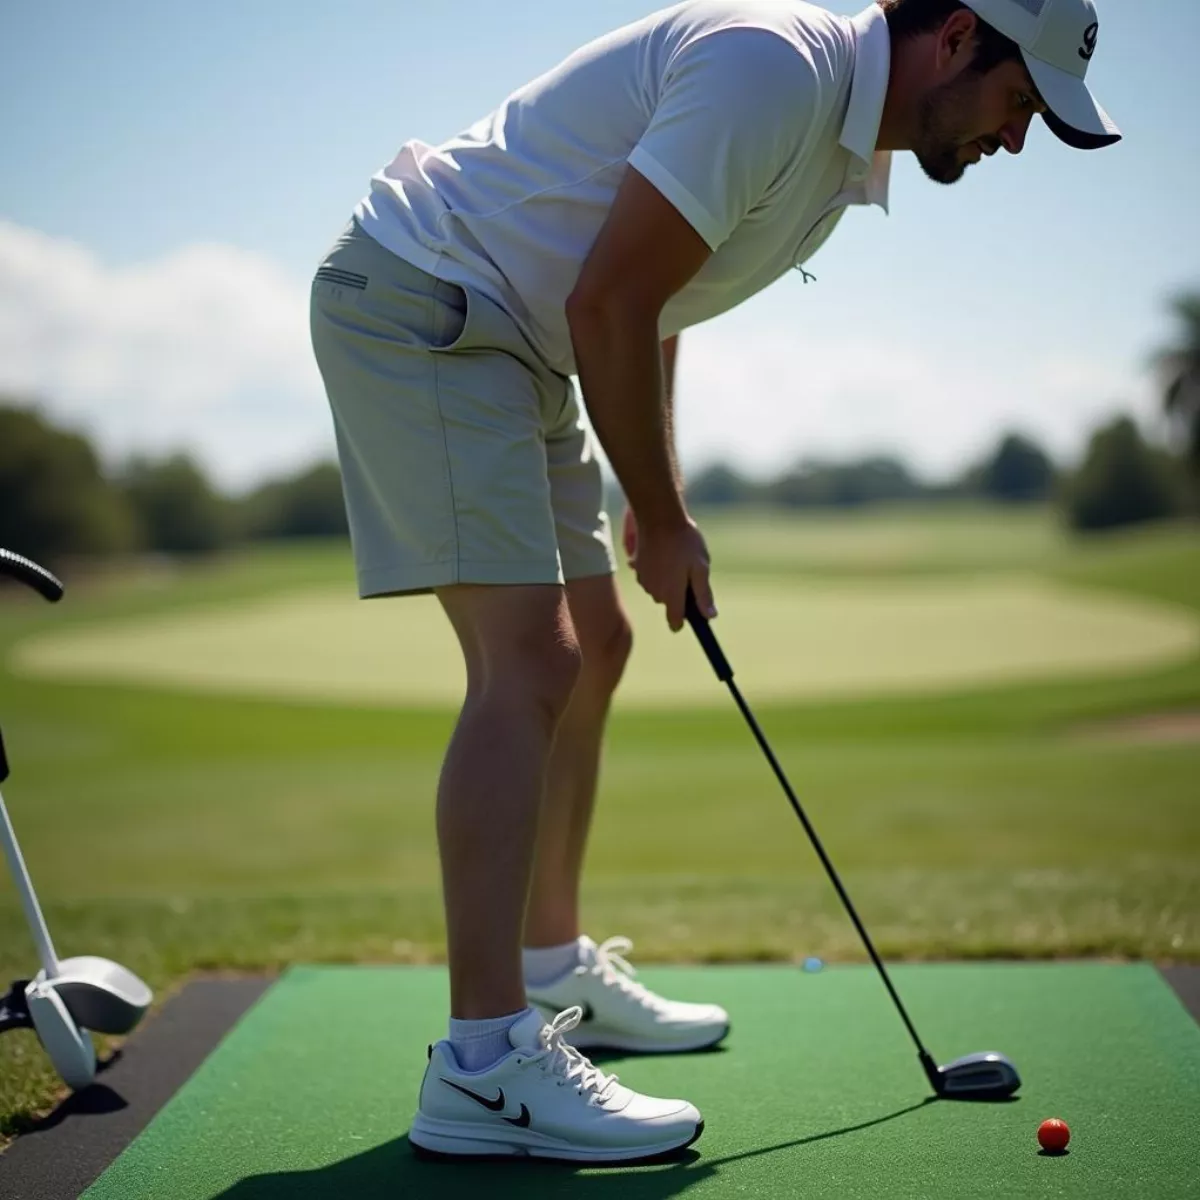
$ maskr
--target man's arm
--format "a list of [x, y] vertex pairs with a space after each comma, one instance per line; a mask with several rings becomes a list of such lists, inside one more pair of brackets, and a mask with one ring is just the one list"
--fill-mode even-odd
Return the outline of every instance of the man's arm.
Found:
[[664, 408], [667, 430], [668, 447], [676, 486], [681, 495], [684, 491], [684, 481], [679, 467], [675, 431], [675, 378], [678, 353], [679, 335], [675, 335], [662, 342], [662, 355], [664, 382]]
[[712, 252], [702, 238], [661, 193], [634, 169], [629, 169], [566, 306], [581, 388], [589, 418], [641, 526], [681, 527], [688, 522], [672, 445], [668, 379], [673, 372], [674, 354], [657, 336], [662, 307], [700, 270]]
[[796, 158], [820, 109], [820, 86], [815, 71], [793, 47], [767, 29], [725, 28], [680, 44], [665, 71], [651, 120], [629, 155], [626, 173], [565, 307], [584, 402], [593, 426], [638, 521], [637, 578], [644, 590], [666, 608], [670, 628], [682, 628], [689, 589], [704, 615], [714, 616], [707, 545], [687, 511], [672, 444], [672, 424], [660, 327], [664, 305], [690, 282], [763, 199], [785, 165]]

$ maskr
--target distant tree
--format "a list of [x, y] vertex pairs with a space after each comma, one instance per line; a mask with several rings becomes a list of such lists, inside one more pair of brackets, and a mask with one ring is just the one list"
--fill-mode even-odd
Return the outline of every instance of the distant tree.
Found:
[[1003, 439], [991, 458], [984, 463], [978, 474], [978, 490], [987, 497], [1007, 503], [1043, 501], [1050, 496], [1055, 486], [1056, 472], [1053, 462], [1037, 444], [1021, 435], [1008, 434]]
[[834, 473], [834, 485], [835, 503], [842, 505], [855, 505], [891, 501], [916, 499], [922, 495], [924, 489], [901, 461], [890, 457], [872, 457], [843, 466]]
[[1200, 475], [1200, 290], [1179, 296], [1171, 304], [1179, 324], [1179, 334], [1174, 344], [1158, 352], [1155, 359], [1162, 380], [1164, 404], [1167, 413], [1180, 435], [1194, 472]]
[[754, 498], [754, 485], [729, 465], [718, 463], [709, 466], [699, 472], [687, 486], [687, 498], [689, 503], [698, 507], [720, 507], [747, 503]]
[[815, 507], [832, 503], [827, 464], [807, 460], [797, 464], [769, 481], [764, 488], [764, 498], [768, 503], [788, 508]]
[[1173, 460], [1166, 454], [1147, 445], [1133, 421], [1125, 416], [1096, 432], [1092, 437], [1084, 463], [1065, 489], [1067, 514], [1070, 524], [1079, 531], [1100, 530], [1177, 515], [1182, 507]]
[[0, 545], [54, 567], [70, 556], [97, 555], [131, 550], [136, 543], [136, 525], [126, 500], [104, 477], [96, 454], [84, 434], [55, 427], [34, 405], [0, 397]]
[[985, 495], [984, 484], [985, 462], [977, 462], [968, 465], [950, 486], [949, 490], [955, 496], [961, 498], [979, 498]]
[[898, 460], [886, 457], [874, 457], [838, 465], [818, 460], [805, 460], [767, 485], [763, 492], [767, 501], [787, 507], [849, 507], [881, 502], [915, 499], [925, 494], [923, 487]]
[[340, 470], [335, 462], [323, 462], [314, 465], [293, 476], [264, 484], [243, 501], [243, 527], [248, 537], [259, 538], [348, 537], [349, 533]]
[[141, 456], [130, 458], [117, 481], [133, 509], [141, 526], [145, 548], [171, 554], [202, 554], [217, 550], [230, 541], [235, 531], [229, 503], [214, 491], [200, 468], [186, 454], [177, 454], [160, 461], [153, 461]]

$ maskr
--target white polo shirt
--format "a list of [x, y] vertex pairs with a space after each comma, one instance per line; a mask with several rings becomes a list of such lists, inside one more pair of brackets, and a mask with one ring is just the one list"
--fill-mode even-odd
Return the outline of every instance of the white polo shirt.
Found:
[[659, 327], [663, 339], [733, 308], [809, 258], [824, 243], [849, 205], [876, 204], [886, 209], [891, 154], [874, 150], [890, 71], [890, 42], [885, 15], [875, 4], [851, 20], [798, 0], [687, 0], [596, 40], [509, 97], [497, 110], [440, 147], [410, 140], [377, 175], [354, 213], [367, 232], [391, 251], [442, 280], [478, 289], [509, 311], [552, 368], [569, 375], [575, 370], [564, 305], [629, 166], [652, 182], [702, 236], [714, 253], [695, 277], [666, 304]]

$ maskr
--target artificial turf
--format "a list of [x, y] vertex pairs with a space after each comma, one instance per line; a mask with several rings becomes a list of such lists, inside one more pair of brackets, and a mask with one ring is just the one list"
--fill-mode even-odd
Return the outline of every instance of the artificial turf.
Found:
[[[0, 717], [14, 772], [3, 791], [60, 952], [106, 954], [140, 973], [163, 999], [196, 971], [271, 971], [294, 962], [439, 962], [445, 949], [432, 801], [454, 708], [308, 702], [30, 677], [12, 669], [26, 638], [109, 629], [133, 620], [196, 616], [327, 585], [353, 591], [349, 547], [332, 543], [252, 546], [213, 560], [118, 563], [96, 573], [71, 567], [64, 603], [50, 607], [29, 593], [0, 594]], [[884, 954], [890, 959], [1110, 957], [1200, 962], [1200, 807], [1195, 804], [1200, 742], [1125, 738], [1111, 723], [1200, 710], [1200, 655], [1107, 677], [1020, 682], [941, 693], [784, 703], [764, 692], [752, 655], [744, 664], [728, 637], [739, 680]], [[696, 666], [711, 708], [644, 711], [616, 702], [584, 885], [585, 922], [598, 937], [622, 932], [636, 940], [635, 962], [796, 961], [810, 955], [861, 962], [863, 950], [743, 721], [685, 630], [672, 644], [679, 660]], [[1194, 621], [1200, 613], [1200, 529], [1189, 523], [1070, 540], [1045, 510], [939, 508], [815, 515], [705, 515], [717, 581], [868, 581], [882, 592], [905, 581], [981, 582], [1019, 572], [1090, 598], [1142, 601]], [[0, 1038], [0, 1145], [52, 1107], [58, 1084], [31, 1032]], [[32, 970], [34, 953], [15, 895], [0, 871], [0, 988]], [[636, 583], [624, 574], [622, 592], [636, 599]]]
[[[1061, 964], [900, 966], [894, 977], [934, 1055], [946, 1059], [975, 1049], [1001, 1049], [1015, 1060], [1025, 1080], [1017, 1099], [997, 1104], [933, 1102], [902, 1026], [871, 969], [849, 965], [810, 974], [783, 966], [656, 967], [641, 973], [647, 984], [679, 998], [718, 1000], [729, 1008], [735, 1025], [723, 1048], [680, 1056], [600, 1058], [629, 1085], [654, 1094], [684, 1096], [700, 1106], [708, 1125], [701, 1140], [675, 1163], [637, 1168], [587, 1169], [543, 1163], [433, 1164], [415, 1160], [405, 1138], [426, 1061], [424, 1045], [444, 1033], [447, 977], [441, 968], [302, 967], [291, 970], [266, 994], [144, 1132], [85, 1194], [86, 1200], [170, 1196], [173, 1200], [458, 1195], [585, 1197], [620, 1192], [623, 1200], [674, 1196], [935, 1197], [1169, 1197], [1193, 1195], [1200, 1172], [1200, 1031], [1158, 974], [1147, 965]], [[1040, 1153], [1034, 1136], [1040, 1120], [1065, 1118], [1074, 1133], [1068, 1154], [1056, 1158]]]

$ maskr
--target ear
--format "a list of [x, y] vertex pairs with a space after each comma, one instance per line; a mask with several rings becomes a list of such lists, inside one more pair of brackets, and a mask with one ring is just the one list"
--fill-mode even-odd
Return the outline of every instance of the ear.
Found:
[[937, 35], [935, 47], [935, 65], [939, 74], [951, 78], [956, 76], [974, 60], [978, 27], [978, 18], [974, 12], [964, 7], [955, 11], [944, 23]]

